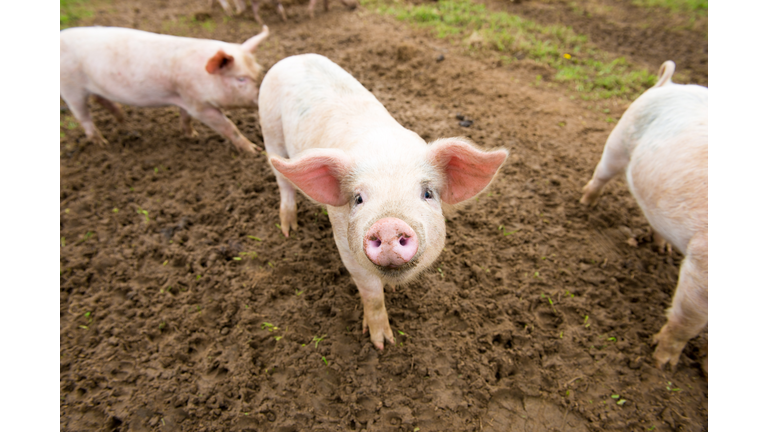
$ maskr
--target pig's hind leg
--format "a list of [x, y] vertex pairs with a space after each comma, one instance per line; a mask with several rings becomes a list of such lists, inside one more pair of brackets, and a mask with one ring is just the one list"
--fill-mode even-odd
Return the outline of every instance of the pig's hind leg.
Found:
[[183, 108], [179, 107], [180, 115], [180, 128], [182, 133], [186, 136], [190, 138], [194, 138], [198, 137], [198, 132], [193, 128], [192, 123], [192, 118], [190, 114]]
[[61, 96], [67, 104], [75, 117], [83, 128], [89, 141], [95, 142], [101, 146], [104, 147], [108, 142], [94, 124], [89, 110], [88, 103], [89, 94], [85, 92], [69, 92], [62, 88]]
[[231, 141], [239, 151], [249, 153], [256, 153], [256, 150], [262, 150], [260, 148], [248, 140], [228, 118], [219, 110], [213, 107], [206, 107], [198, 111], [186, 107], [188, 113]]
[[117, 104], [109, 100], [98, 95], [94, 95], [94, 99], [103, 107], [109, 111], [116, 119], [120, 123], [124, 123], [124, 115], [121, 107]]
[[619, 130], [619, 126], [616, 127], [607, 140], [601, 159], [596, 168], [592, 178], [583, 189], [583, 195], [580, 201], [583, 204], [591, 206], [595, 204], [604, 186], [614, 177], [622, 172], [626, 167], [629, 162], [629, 156], [622, 144]]
[[[708, 318], [708, 233], [695, 234], [688, 246], [687, 255], [681, 266], [678, 285], [675, 292], [671, 308], [667, 311], [668, 320], [659, 333], [654, 336], [653, 342], [658, 344], [653, 356], [657, 367], [661, 368], [668, 363], [674, 369], [679, 361], [679, 357], [687, 342], [701, 332], [707, 324]], [[706, 362], [703, 362], [704, 366], [706, 374]]]

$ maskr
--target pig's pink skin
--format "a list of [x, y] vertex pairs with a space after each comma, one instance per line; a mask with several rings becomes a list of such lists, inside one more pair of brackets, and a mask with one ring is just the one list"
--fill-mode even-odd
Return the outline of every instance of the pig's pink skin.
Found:
[[378, 266], [390, 268], [397, 268], [410, 261], [414, 256], [418, 249], [418, 237], [408, 224], [401, 220], [396, 218], [389, 217], [389, 218], [380, 219], [371, 226], [364, 237], [364, 247], [365, 253], [369, 260]]
[[[287, 236], [291, 229], [297, 230], [295, 194], [297, 187], [313, 200], [326, 205], [341, 258], [360, 291], [364, 309], [363, 330], [370, 330], [371, 341], [381, 350], [385, 341], [394, 342], [385, 307], [383, 291], [384, 284], [396, 285], [409, 282], [437, 259], [445, 244], [445, 221], [441, 208], [474, 197], [491, 182], [507, 155], [506, 150], [482, 151], [466, 140], [459, 138], [442, 139], [428, 144], [416, 134], [397, 123], [378, 100], [348, 73], [326, 58], [315, 54], [307, 54], [287, 58], [277, 63], [265, 76], [259, 95], [259, 111], [264, 140], [278, 183], [281, 196], [280, 215], [283, 233]], [[413, 248], [400, 258], [408, 258], [408, 265], [380, 266], [371, 260], [371, 249], [366, 253], [366, 236], [375, 226], [386, 227], [389, 219], [398, 220], [412, 232]]]
[[61, 95], [85, 130], [89, 138], [106, 142], [93, 124], [87, 105], [89, 96], [94, 95], [110, 104], [119, 103], [144, 107], [175, 105], [181, 108], [181, 129], [190, 136], [195, 134], [190, 123], [191, 118], [196, 118], [232, 141], [239, 150], [254, 153], [256, 148], [220, 110], [224, 108], [254, 108], [258, 102], [258, 88], [264, 71], [253, 56], [257, 47], [269, 33], [265, 25], [262, 32], [240, 45], [218, 41], [168, 36], [130, 29], [107, 27], [87, 27], [66, 29], [60, 32], [60, 61]]
[[582, 204], [594, 205], [606, 183], [616, 175], [625, 173], [628, 186], [655, 232], [656, 242], [661, 236], [686, 256], [681, 266], [678, 284], [668, 315], [668, 322], [654, 338], [658, 345], [654, 355], [656, 366], [661, 367], [668, 363], [674, 368], [686, 343], [706, 326], [708, 319], [708, 89], [697, 85], [679, 85], [671, 82], [675, 63], [668, 61], [661, 66], [658, 83], [632, 103], [608, 138], [603, 154], [591, 180], [583, 189]]

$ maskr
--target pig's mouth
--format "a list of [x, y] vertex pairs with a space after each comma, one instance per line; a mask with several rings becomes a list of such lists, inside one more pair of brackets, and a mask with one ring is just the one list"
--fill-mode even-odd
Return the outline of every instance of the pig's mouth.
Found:
[[404, 282], [404, 279], [407, 279], [412, 276], [412, 272], [418, 267], [419, 259], [419, 254], [408, 262], [398, 266], [391, 265], [387, 266], [380, 266], [374, 264], [376, 268], [383, 277], [399, 282]]

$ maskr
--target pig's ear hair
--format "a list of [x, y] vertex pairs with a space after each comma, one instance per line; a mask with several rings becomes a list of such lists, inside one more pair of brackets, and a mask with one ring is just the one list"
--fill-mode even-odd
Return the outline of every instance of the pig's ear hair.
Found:
[[429, 146], [428, 159], [443, 175], [443, 185], [440, 191], [440, 195], [443, 202], [450, 205], [457, 204], [475, 196], [488, 186], [507, 157], [509, 151], [502, 149], [487, 152], [479, 149], [468, 140], [461, 138], [449, 138], [436, 140]]
[[206, 65], [206, 71], [210, 74], [217, 73], [234, 65], [234, 57], [227, 54], [222, 50], [219, 50], [214, 56], [209, 59]]
[[342, 186], [343, 179], [352, 171], [353, 163], [351, 159], [341, 151], [336, 149], [317, 149], [308, 151], [295, 160], [288, 160], [276, 156], [270, 157], [270, 162], [275, 169], [309, 197], [319, 203], [334, 206], [343, 206], [349, 202], [348, 198], [344, 192]]
[[667, 83], [671, 83], [671, 79], [675, 71], [675, 64], [672, 60], [668, 60], [663, 63], [660, 68], [658, 75], [659, 77], [657, 83], [652, 87], [661, 87], [667, 84]]
[[248, 52], [255, 52], [257, 47], [269, 34], [269, 30], [267, 26], [263, 24], [262, 32], [257, 35], [250, 38], [241, 45], [243, 49]]

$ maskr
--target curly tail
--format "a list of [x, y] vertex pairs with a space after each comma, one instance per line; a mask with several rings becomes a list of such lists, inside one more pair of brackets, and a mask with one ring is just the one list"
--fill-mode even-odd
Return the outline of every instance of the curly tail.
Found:
[[675, 71], [675, 64], [672, 60], [668, 60], [663, 63], [660, 68], [658, 75], [659, 77], [657, 83], [652, 87], [661, 87], [671, 82], [671, 78]]

